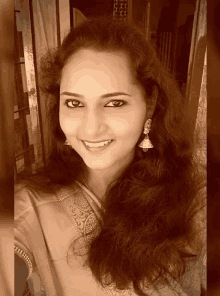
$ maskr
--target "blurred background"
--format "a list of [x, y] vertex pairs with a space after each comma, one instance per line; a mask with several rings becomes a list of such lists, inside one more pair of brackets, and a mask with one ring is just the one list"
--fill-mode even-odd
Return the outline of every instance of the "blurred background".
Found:
[[14, 295], [14, 232], [13, 226], [14, 194], [13, 186], [14, 180], [13, 172], [14, 154], [14, 140], [13, 136], [14, 120], [13, 107], [14, 103], [13, 99], [15, 87], [14, 82], [14, 18], [14, 5], [13, 1], [4, 0], [0, 0], [0, 243], [0, 260], [1, 264], [0, 275], [0, 296], [10, 296]]
[[146, 37], [154, 46], [162, 63], [178, 81], [181, 91], [185, 98], [190, 120], [194, 128], [200, 131], [200, 143], [197, 151], [204, 166], [206, 166], [206, 107], [207, 103], [206, 92], [206, 75], [207, 71], [206, 54], [206, 0], [87, 0], [15, 0], [15, 82], [16, 86], [14, 90], [14, 127], [15, 135], [14, 140], [15, 163], [14, 167], [15, 175], [25, 170], [33, 172], [38, 168], [44, 166], [49, 150], [47, 116], [49, 108], [47, 102], [38, 85], [38, 73], [40, 57], [48, 49], [59, 45], [70, 28], [78, 25], [89, 17], [103, 15], [127, 22], [133, 21], [145, 31]]

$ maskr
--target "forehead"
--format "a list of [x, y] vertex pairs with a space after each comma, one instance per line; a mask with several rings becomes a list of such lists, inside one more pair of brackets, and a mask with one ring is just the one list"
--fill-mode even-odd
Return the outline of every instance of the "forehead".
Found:
[[115, 53], [99, 52], [92, 50], [81, 50], [69, 58], [61, 73], [61, 86], [72, 86], [73, 83], [76, 86], [81, 83], [97, 83], [105, 85], [111, 85], [114, 87], [121, 86], [124, 84], [132, 83], [133, 79], [130, 68], [129, 61], [127, 57], [124, 53], [120, 52]]
[[84, 67], [91, 67], [95, 68], [96, 67], [105, 66], [109, 68], [110, 64], [113, 67], [118, 68], [119, 66], [123, 70], [126, 68], [127, 71], [130, 66], [128, 57], [126, 53], [121, 51], [115, 52], [107, 52], [97, 51], [94, 49], [81, 49], [73, 55], [68, 58], [66, 65], [65, 65], [63, 70], [65, 71], [68, 67], [69, 66], [73, 65], [77, 68]]

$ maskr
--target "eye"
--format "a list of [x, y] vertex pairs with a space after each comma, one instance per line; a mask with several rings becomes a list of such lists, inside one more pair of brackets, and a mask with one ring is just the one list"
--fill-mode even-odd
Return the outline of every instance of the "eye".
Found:
[[79, 106], [80, 102], [76, 100], [69, 99], [65, 101], [65, 105], [70, 108], [82, 107], [83, 106]]
[[[111, 104], [113, 104], [113, 106], [106, 106], [109, 107], [120, 107], [126, 104], [126, 102], [121, 100], [116, 100], [109, 102], [108, 105]], [[122, 105], [119, 105], [120, 104]]]

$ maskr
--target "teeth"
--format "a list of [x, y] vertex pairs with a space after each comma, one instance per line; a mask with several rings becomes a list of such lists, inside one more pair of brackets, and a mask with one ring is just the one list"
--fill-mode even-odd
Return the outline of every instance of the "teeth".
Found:
[[98, 143], [89, 143], [84, 141], [84, 143], [88, 146], [92, 148], [93, 147], [101, 147], [111, 142], [111, 140], [107, 141]]

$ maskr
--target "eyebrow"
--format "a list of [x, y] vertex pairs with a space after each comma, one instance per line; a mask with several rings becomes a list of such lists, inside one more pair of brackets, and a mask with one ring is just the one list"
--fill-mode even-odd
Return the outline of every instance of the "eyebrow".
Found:
[[[102, 99], [112, 97], [124, 95], [128, 96], [132, 96], [123, 92], [113, 92], [115, 93], [110, 93], [102, 95], [101, 97]], [[65, 95], [72, 96], [80, 98], [84, 98], [84, 96], [76, 93], [67, 92], [63, 92], [59, 95]]]

